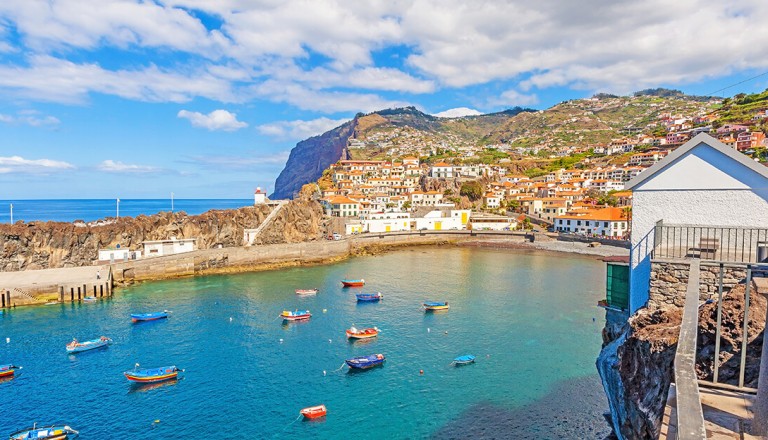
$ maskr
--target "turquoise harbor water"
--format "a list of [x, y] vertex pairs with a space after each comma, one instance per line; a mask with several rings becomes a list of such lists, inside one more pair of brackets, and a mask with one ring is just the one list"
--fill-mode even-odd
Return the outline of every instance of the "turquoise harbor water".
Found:
[[[54, 199], [52, 200], [0, 200], [0, 223], [8, 223], [11, 219], [11, 203], [13, 207], [13, 218], [14, 222], [21, 220], [26, 222], [37, 221], [52, 221], [71, 222], [78, 220], [89, 222], [117, 215], [117, 204], [116, 199]], [[232, 209], [253, 205], [253, 199], [175, 199], [173, 203], [173, 211], [178, 212], [183, 211], [190, 215], [196, 215], [212, 209]], [[163, 211], [172, 211], [172, 204], [170, 199], [120, 199], [120, 217], [135, 217], [139, 215], [151, 215]]]
[[[360, 257], [338, 264], [250, 274], [205, 277], [148, 283], [119, 290], [114, 298], [90, 304], [72, 304], [15, 309], [0, 316], [0, 362], [23, 365], [17, 378], [0, 383], [0, 436], [35, 422], [69, 422], [86, 439], [228, 438], [383, 438], [603, 438], [609, 429], [601, 414], [606, 407], [593, 362], [600, 348], [601, 314], [595, 304], [602, 294], [604, 271], [601, 263], [589, 258], [503, 250], [415, 248], [372, 257]], [[187, 370], [177, 382], [141, 387], [131, 386], [121, 374], [137, 362], [146, 368], [174, 364]], [[353, 374], [339, 368], [346, 357], [383, 353], [388, 358], [383, 367]], [[112, 347], [69, 356], [63, 346], [73, 338], [88, 339], [103, 335], [113, 338]], [[351, 324], [381, 328], [378, 339], [349, 343], [343, 334]], [[169, 320], [131, 325], [129, 313], [171, 309]], [[313, 422], [296, 420], [301, 408], [322, 403], [328, 407], [327, 419]], [[284, 324], [276, 318], [283, 309], [309, 309], [313, 315], [309, 322]], [[422, 300], [448, 300], [451, 310], [427, 315], [419, 308]], [[353, 292], [382, 292], [385, 296], [381, 303], [356, 303]], [[338, 280], [347, 277], [364, 277], [368, 283], [364, 289], [343, 289]], [[469, 353], [478, 356], [475, 364], [457, 368], [448, 365], [455, 356]], [[320, 288], [318, 296], [296, 297], [294, 288]]]

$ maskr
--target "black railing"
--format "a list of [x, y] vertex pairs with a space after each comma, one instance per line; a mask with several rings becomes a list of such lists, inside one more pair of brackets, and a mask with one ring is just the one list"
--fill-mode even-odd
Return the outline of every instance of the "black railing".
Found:
[[652, 258], [670, 258], [674, 259], [685, 258], [698, 258], [702, 260], [747, 263], [756, 263], [768, 261], [768, 228], [750, 228], [718, 226], [677, 225], [660, 223], [655, 227], [654, 236], [654, 248]]

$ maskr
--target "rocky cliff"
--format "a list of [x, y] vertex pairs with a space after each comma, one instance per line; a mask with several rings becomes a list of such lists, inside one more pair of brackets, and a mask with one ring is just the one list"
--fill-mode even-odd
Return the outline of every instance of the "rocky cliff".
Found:
[[347, 158], [347, 146], [348, 140], [353, 134], [357, 125], [357, 118], [356, 118], [340, 126], [321, 135], [301, 141], [291, 150], [288, 161], [276, 180], [274, 193], [269, 197], [273, 199], [280, 199], [293, 198], [303, 185], [317, 180], [328, 167], [339, 160]]
[[[604, 333], [605, 343], [596, 363], [609, 403], [613, 428], [620, 439], [654, 439], [658, 438], [670, 384], [673, 377], [673, 366], [683, 308], [672, 304], [661, 304], [660, 306], [642, 309], [630, 318], [622, 333], [618, 335], [610, 331], [613, 327], [605, 327], [609, 331]], [[719, 382], [737, 385], [738, 381], [745, 305], [745, 284], [734, 286], [723, 299], [719, 376]], [[747, 359], [745, 371], [745, 386], [757, 387], [767, 302], [763, 295], [753, 294], [756, 290], [753, 284], [750, 302], [747, 341]], [[712, 380], [715, 345], [715, 331], [717, 319], [717, 301], [703, 305], [700, 309], [696, 367], [699, 379]]]
[[[150, 216], [113, 218], [91, 223], [35, 222], [0, 225], [0, 271], [10, 271], [91, 265], [98, 257], [98, 249], [120, 246], [122, 248], [141, 249], [141, 241], [176, 238], [196, 238], [197, 249], [207, 249], [219, 246], [226, 247], [239, 246], [243, 244], [244, 229], [255, 228], [264, 220], [271, 210], [267, 205], [229, 210], [212, 210], [200, 215], [190, 216], [183, 212], [172, 213], [165, 212]], [[275, 219], [261, 234], [261, 243], [291, 243], [322, 238], [322, 213], [318, 202], [299, 200], [285, 205]]]

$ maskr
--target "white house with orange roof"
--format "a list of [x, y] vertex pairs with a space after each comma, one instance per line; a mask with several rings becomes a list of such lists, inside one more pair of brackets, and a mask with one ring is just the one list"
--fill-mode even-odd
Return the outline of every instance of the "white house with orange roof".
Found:
[[416, 157], [412, 156], [402, 157], [402, 164], [407, 167], [408, 166], [414, 166], [418, 167], [419, 165], [419, 159]]
[[583, 213], [575, 214], [571, 213], [559, 216], [554, 219], [554, 224], [555, 230], [559, 232], [613, 238], [619, 239], [625, 237], [629, 228], [628, 212], [624, 208], [609, 207], [600, 209], [592, 210]]
[[444, 162], [439, 162], [431, 166], [429, 173], [430, 177], [441, 178], [455, 178], [453, 166]]
[[355, 217], [359, 216], [360, 208], [360, 203], [357, 201], [345, 196], [333, 196], [325, 199], [321, 199], [321, 203], [324, 207], [327, 215], [335, 217]]
[[492, 192], [487, 192], [483, 198], [483, 203], [486, 207], [491, 209], [495, 209], [500, 207], [501, 199], [496, 193]]

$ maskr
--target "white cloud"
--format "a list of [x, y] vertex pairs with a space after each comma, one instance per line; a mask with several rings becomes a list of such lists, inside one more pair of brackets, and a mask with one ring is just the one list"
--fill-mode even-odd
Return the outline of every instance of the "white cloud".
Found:
[[513, 89], [502, 92], [498, 97], [489, 98], [488, 105], [493, 106], [506, 106], [510, 107], [517, 106], [529, 106], [538, 103], [538, 97], [534, 94], [523, 94]]
[[456, 108], [450, 109], [437, 113], [433, 115], [437, 117], [448, 118], [454, 118], [466, 116], [472, 116], [481, 115], [482, 113], [478, 110], [465, 107], [460, 107]]
[[258, 126], [257, 129], [262, 134], [280, 139], [286, 139], [301, 140], [324, 133], [329, 130], [339, 126], [348, 121], [350, 119], [331, 119], [323, 117], [312, 120], [279, 121]]
[[387, 100], [373, 94], [315, 90], [296, 83], [269, 80], [253, 87], [253, 91], [258, 95], [276, 102], [284, 102], [304, 110], [322, 111], [327, 113], [348, 112], [368, 112], [384, 108], [401, 107], [409, 104], [403, 101]]
[[76, 168], [75, 166], [67, 162], [48, 159], [28, 159], [18, 156], [11, 156], [9, 157], [0, 157], [0, 173], [47, 173], [67, 170]]
[[206, 114], [184, 110], [179, 111], [177, 115], [180, 118], [184, 118], [190, 120], [191, 124], [196, 127], [208, 129], [210, 131], [215, 131], [219, 130], [226, 131], [235, 131], [248, 126], [248, 124], [237, 120], [236, 115], [226, 110], [219, 109]]
[[151, 166], [130, 164], [126, 164], [119, 161], [105, 160], [97, 166], [97, 169], [105, 172], [116, 173], [143, 174], [153, 173], [161, 171], [159, 168]]
[[50, 128], [57, 127], [61, 122], [57, 117], [42, 115], [35, 111], [22, 111], [15, 115], [0, 114], [0, 122], [1, 122], [13, 125], [18, 125], [22, 124], [34, 127], [46, 127]]

